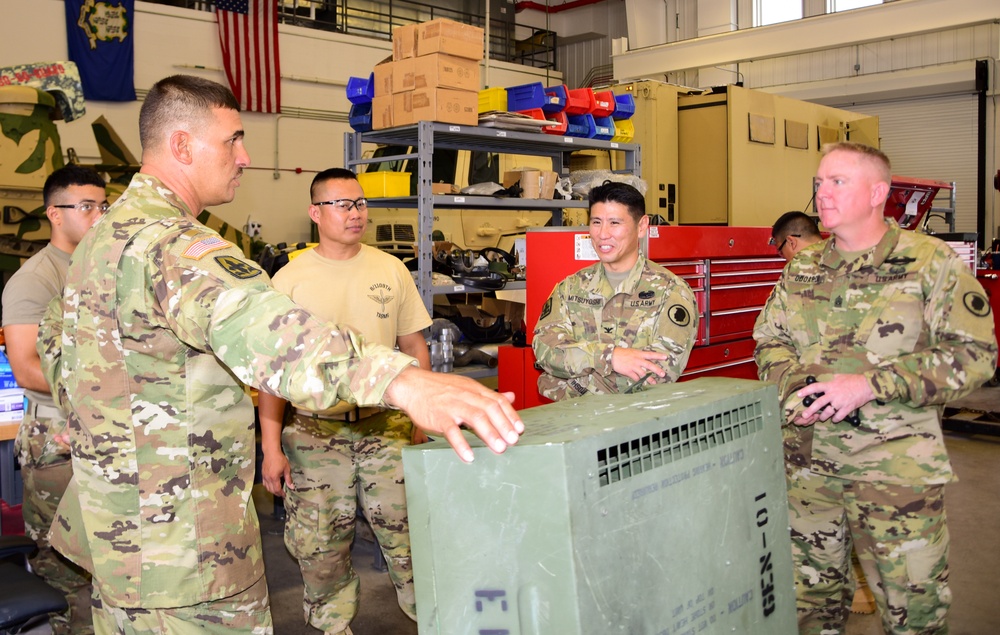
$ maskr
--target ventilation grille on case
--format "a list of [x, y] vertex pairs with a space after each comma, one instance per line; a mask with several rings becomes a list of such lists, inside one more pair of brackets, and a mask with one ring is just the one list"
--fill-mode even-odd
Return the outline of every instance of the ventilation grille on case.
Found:
[[672, 462], [750, 435], [762, 429], [763, 424], [760, 401], [673, 427], [598, 450], [597, 455], [599, 483], [602, 487], [666, 465]]

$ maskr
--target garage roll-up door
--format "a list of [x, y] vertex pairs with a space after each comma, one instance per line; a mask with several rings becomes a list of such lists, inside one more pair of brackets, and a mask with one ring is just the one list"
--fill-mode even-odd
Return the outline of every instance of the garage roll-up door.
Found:
[[[959, 232], [976, 232], [977, 180], [977, 96], [970, 94], [939, 96], [875, 103], [859, 103], [844, 107], [856, 112], [878, 116], [881, 148], [891, 159], [894, 174], [905, 176], [957, 182], [957, 209], [955, 230]], [[942, 192], [935, 201], [935, 207], [949, 207], [948, 194]], [[948, 225], [935, 217], [930, 226], [936, 231], [948, 231]]]

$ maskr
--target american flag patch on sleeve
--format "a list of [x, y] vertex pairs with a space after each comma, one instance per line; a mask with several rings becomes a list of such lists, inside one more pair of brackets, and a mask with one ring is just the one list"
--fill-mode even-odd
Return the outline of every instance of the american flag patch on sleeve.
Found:
[[211, 252], [229, 247], [230, 243], [217, 236], [207, 236], [189, 245], [182, 254], [182, 257], [194, 259], [200, 259], [205, 255]]

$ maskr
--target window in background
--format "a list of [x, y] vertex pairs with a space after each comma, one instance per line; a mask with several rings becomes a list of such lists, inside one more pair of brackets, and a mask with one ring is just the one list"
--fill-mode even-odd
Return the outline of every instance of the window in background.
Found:
[[850, 10], [869, 6], [882, 4], [884, 0], [827, 0], [827, 13], [831, 13]]
[[[803, 11], [802, 2], [789, 0], [753, 0], [753, 26], [762, 26], [799, 19], [803, 18]], [[842, 0], [827, 0], [831, 3], [838, 2]]]

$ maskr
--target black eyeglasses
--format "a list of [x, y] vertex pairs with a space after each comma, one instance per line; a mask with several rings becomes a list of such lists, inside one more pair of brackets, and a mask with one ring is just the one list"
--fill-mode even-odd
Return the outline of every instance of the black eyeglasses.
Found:
[[52, 205], [50, 207], [70, 209], [75, 209], [80, 212], [85, 214], [94, 211], [95, 209], [101, 212], [102, 214], [107, 212], [110, 206], [107, 202], [98, 203], [89, 201], [84, 201], [74, 204], [64, 204]]
[[349, 198], [320, 202], [314, 202], [313, 205], [319, 206], [328, 205], [333, 206], [340, 211], [350, 211], [351, 209], [356, 207], [359, 211], [363, 211], [367, 209], [367, 199], [364, 197], [356, 199], [347, 199]]
[[[802, 237], [798, 234], [788, 234], [782, 242], [778, 245], [776, 250], [779, 255], [782, 255], [782, 251], [785, 246], [787, 242], [789, 237]], [[769, 241], [768, 245], [775, 245], [775, 237], [772, 236]]]

